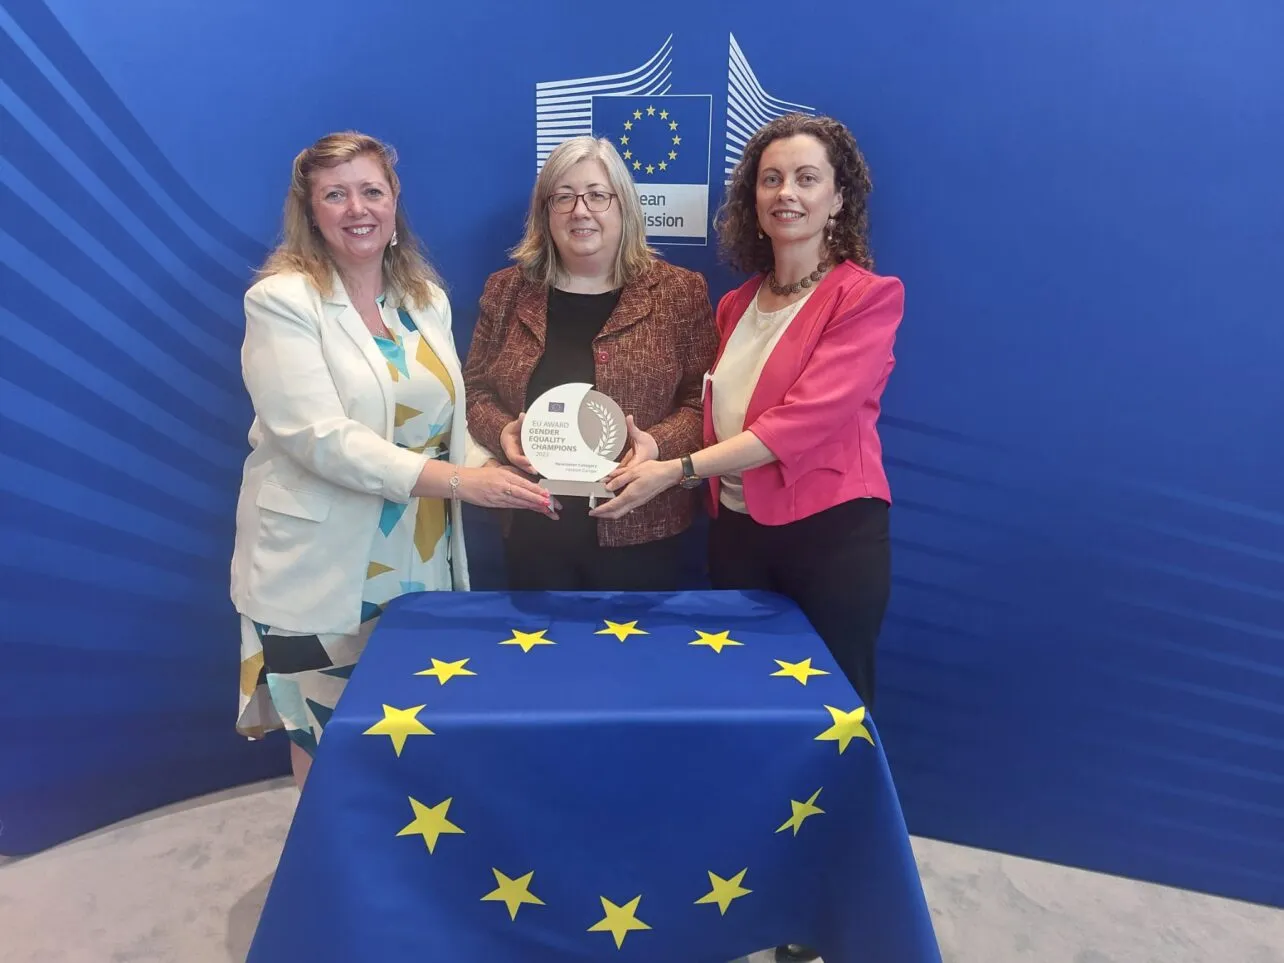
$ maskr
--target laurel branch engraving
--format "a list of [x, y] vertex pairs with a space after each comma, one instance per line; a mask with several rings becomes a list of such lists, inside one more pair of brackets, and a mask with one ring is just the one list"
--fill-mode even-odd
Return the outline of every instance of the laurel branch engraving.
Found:
[[598, 442], [594, 450], [596, 454], [609, 458], [613, 446], [620, 429], [619, 425], [605, 406], [589, 399], [586, 403], [588, 408], [597, 418], [601, 427], [601, 434]]

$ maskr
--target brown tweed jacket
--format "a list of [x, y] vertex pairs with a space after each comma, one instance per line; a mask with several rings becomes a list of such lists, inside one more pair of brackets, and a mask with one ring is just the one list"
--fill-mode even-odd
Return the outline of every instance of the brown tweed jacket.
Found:
[[[705, 279], [699, 274], [657, 259], [646, 275], [623, 288], [619, 301], [594, 341], [596, 389], [614, 399], [638, 426], [655, 437], [662, 459], [672, 459], [702, 447], [703, 377], [712, 363], [718, 341]], [[479, 315], [464, 371], [468, 425], [473, 438], [503, 461], [500, 431], [523, 410], [529, 379], [542, 355], [547, 327], [547, 288], [524, 277], [516, 265], [490, 275], [481, 297]], [[680, 533], [691, 525], [696, 507], [696, 492], [674, 487], [619, 520], [598, 520], [599, 545], [612, 546], [641, 544]]]

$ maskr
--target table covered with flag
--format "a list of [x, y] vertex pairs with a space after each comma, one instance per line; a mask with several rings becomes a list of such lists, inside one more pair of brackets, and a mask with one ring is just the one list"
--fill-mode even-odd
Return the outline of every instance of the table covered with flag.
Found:
[[939, 963], [940, 958], [902, 815], [873, 721], [806, 620], [790, 601], [769, 593], [432, 593], [407, 595], [389, 605], [328, 724], [286, 843], [249, 956], [249, 963], [459, 960], [481, 963], [561, 963], [604, 960], [721, 963], [761, 948], [791, 941], [817, 947], [830, 963]]

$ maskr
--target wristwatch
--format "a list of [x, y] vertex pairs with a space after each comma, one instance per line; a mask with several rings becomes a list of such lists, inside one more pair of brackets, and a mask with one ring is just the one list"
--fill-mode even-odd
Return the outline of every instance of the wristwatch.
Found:
[[680, 486], [685, 489], [692, 489], [699, 486], [702, 480], [695, 472], [691, 456], [688, 454], [681, 456], [680, 461], [682, 469], [682, 477], [679, 482]]

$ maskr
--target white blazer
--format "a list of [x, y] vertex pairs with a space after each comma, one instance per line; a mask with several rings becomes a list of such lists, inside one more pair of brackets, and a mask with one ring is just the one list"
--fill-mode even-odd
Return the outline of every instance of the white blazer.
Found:
[[[392, 441], [395, 401], [388, 365], [336, 275], [330, 297], [322, 296], [305, 276], [289, 272], [261, 279], [244, 296], [246, 329], [241, 370], [255, 411], [236, 515], [236, 537], [231, 569], [231, 597], [237, 611], [256, 621], [290, 631], [313, 633], [353, 633], [358, 629], [369, 550], [385, 499], [406, 504], [429, 455], [398, 448]], [[463, 377], [451, 332], [451, 308], [444, 292], [433, 287], [433, 304], [408, 311], [452, 379], [455, 395], [449, 459], [452, 464], [482, 464], [487, 454], [468, 437]], [[469, 579], [460, 503], [451, 502], [453, 587], [468, 591]]]

